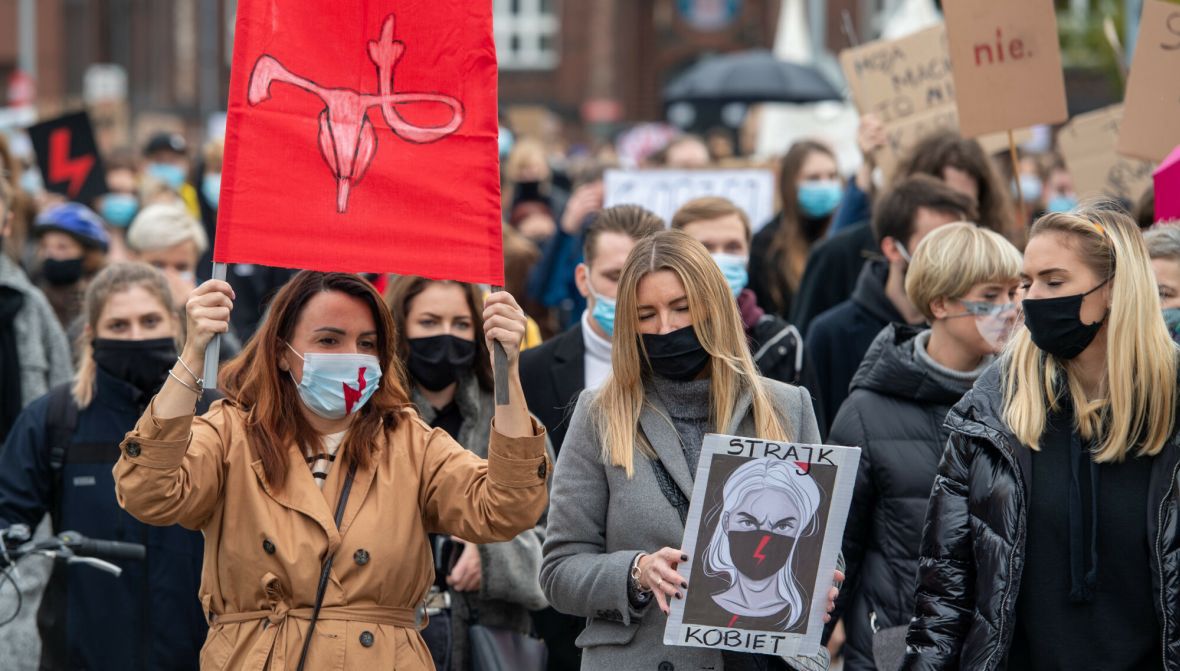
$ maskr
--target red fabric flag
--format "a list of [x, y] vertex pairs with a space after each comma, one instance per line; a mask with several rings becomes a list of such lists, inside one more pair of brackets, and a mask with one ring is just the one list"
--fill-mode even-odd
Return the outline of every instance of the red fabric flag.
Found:
[[322, 0], [241, 0], [238, 4], [215, 261], [330, 271], [398, 273], [493, 284], [503, 284], [498, 156], [497, 77], [490, 2], [462, 0], [362, 0], [329, 3]]

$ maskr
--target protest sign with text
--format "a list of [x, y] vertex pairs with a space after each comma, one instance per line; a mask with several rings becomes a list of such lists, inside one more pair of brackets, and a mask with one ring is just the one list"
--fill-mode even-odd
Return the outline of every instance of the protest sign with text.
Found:
[[678, 565], [678, 572], [689, 583], [682, 600], [672, 600], [663, 643], [784, 656], [814, 653], [820, 646], [828, 591], [832, 584], [860, 454], [860, 448], [782, 443], [709, 433], [703, 443], [681, 547], [690, 559]]
[[767, 170], [734, 169], [730, 170], [608, 170], [604, 177], [604, 207], [624, 204], [641, 205], [659, 216], [668, 223], [677, 210], [688, 201], [702, 196], [719, 196], [731, 200], [748, 216], [752, 229], [756, 232], [775, 215], [775, 187], [773, 173]]
[[[895, 40], [879, 40], [840, 52], [840, 61], [855, 103], [862, 114], [875, 114], [886, 128], [886, 143], [880, 155], [876, 157], [877, 163], [888, 176], [909, 149], [923, 137], [934, 131], [959, 129], [959, 118], [955, 94], [955, 86], [947, 44], [945, 26], [941, 24]], [[1007, 146], [1007, 134], [982, 136], [979, 140], [989, 154]]]
[[1162, 161], [1174, 147], [1180, 143], [1180, 4], [1158, 0], [1145, 0], [1134, 57], [1132, 61], [1125, 99], [1126, 110], [1118, 147], [1119, 153], [1158, 162]]
[[948, 45], [954, 77], [960, 130], [965, 137], [976, 137], [987, 133], [1065, 121], [1068, 115], [1054, 4], [1051, 0], [944, 0], [943, 9], [946, 20]]
[[328, 271], [391, 272], [502, 285], [503, 271], [498, 161], [497, 76], [490, 3], [470, 3], [459, 0], [417, 0], [325, 3], [314, 0], [241, 0], [238, 5], [215, 260]]
[[1071, 174], [1077, 194], [1080, 198], [1103, 196], [1136, 203], [1152, 182], [1152, 162], [1120, 156], [1116, 151], [1124, 109], [1120, 104], [1073, 117], [1057, 134], [1059, 151]]

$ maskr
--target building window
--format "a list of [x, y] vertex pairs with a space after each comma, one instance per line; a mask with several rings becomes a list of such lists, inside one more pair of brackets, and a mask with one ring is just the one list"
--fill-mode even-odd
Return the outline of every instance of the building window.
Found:
[[558, 63], [557, 36], [559, 26], [556, 7], [557, 0], [494, 0], [494, 29], [498, 60], [501, 68], [507, 70], [536, 69], [553, 69]]

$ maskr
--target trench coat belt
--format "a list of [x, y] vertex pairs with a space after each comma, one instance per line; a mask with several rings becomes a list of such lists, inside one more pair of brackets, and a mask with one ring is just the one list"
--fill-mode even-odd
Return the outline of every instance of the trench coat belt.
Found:
[[[356, 605], [352, 606], [322, 607], [319, 614], [319, 620], [345, 620], [417, 629], [423, 628], [425, 616], [419, 616], [419, 609], [408, 607], [393, 607], [370, 605]], [[213, 624], [228, 624], [268, 620], [267, 627], [281, 624], [288, 618], [310, 620], [313, 611], [311, 607], [291, 608], [283, 602], [278, 602], [273, 609], [213, 615]]]
[[[212, 625], [220, 625], [264, 621], [262, 634], [254, 643], [243, 668], [260, 671], [266, 668], [286, 668], [287, 653], [292, 637], [299, 637], [297, 629], [289, 630], [288, 624], [291, 619], [310, 620], [313, 611], [311, 607], [291, 608], [284, 600], [273, 604], [272, 609], [213, 615]], [[427, 617], [424, 609], [418, 608], [369, 605], [322, 607], [319, 614], [319, 620], [339, 620], [361, 622], [378, 625], [382, 624], [419, 630], [425, 627]]]

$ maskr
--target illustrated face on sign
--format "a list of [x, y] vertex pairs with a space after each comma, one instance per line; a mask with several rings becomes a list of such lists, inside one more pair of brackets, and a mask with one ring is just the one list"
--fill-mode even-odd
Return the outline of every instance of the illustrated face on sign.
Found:
[[723, 521], [730, 541], [730, 552], [736, 569], [744, 575], [755, 580], [762, 580], [778, 572], [786, 564], [799, 532], [800, 511], [791, 499], [783, 491], [764, 489], [753, 492], [745, 497], [732, 512], [725, 513]]
[[800, 472], [795, 463], [772, 458], [751, 460], [736, 469], [727, 479], [723, 489], [721, 517], [704, 555], [705, 574], [724, 576], [730, 584], [729, 588], [712, 596], [718, 606], [738, 617], [759, 617], [781, 616], [784, 629], [789, 629], [806, 616], [809, 600], [794, 573], [793, 560], [799, 539], [813, 533], [822, 498], [819, 487], [811, 476]]

